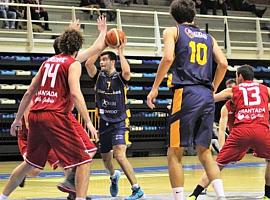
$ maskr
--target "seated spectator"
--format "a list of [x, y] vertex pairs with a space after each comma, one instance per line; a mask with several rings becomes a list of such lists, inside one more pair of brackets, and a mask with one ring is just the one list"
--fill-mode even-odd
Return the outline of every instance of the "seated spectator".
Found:
[[[16, 12], [10, 10], [8, 5], [0, 5], [0, 17], [6, 19], [16, 19]], [[15, 21], [4, 21], [4, 28], [9, 29], [15, 29]], [[10, 3], [10, 1], [8, 0], [0, 0], [1, 3]]]
[[[143, 0], [143, 4], [146, 5], [148, 5], [148, 0]], [[137, 0], [133, 0], [133, 4], [138, 4]]]
[[243, 11], [249, 11], [253, 13], [258, 17], [261, 18], [265, 12], [267, 8], [265, 6], [265, 8], [261, 10], [256, 8], [256, 5], [251, 3], [250, 0], [243, 0], [242, 3], [241, 7]]
[[[97, 9], [96, 11], [98, 14], [99, 17], [101, 14], [100, 9], [99, 11], [100, 5], [100, 0], [81, 0], [80, 6], [82, 7], [91, 8], [90, 13], [89, 19], [92, 20], [93, 18], [94, 10], [93, 10], [94, 8]], [[90, 12], [88, 11], [83, 11], [88, 13]]]
[[[112, 0], [100, 0], [100, 8], [112, 9], [112, 4], [113, 4]], [[116, 12], [114, 11], [102, 11], [102, 14], [105, 13], [108, 21], [114, 21], [116, 17]]]
[[[16, 12], [16, 19], [23, 19], [24, 17], [23, 18], [24, 14], [24, 10], [25, 10], [23, 6], [9, 6], [9, 10], [15, 12]], [[16, 21], [15, 24], [16, 29], [18, 28], [22, 28], [22, 26], [21, 22]], [[13, 0], [12, 3], [24, 3], [23, 0]]]
[[217, 10], [218, 6], [220, 6], [222, 10], [224, 16], [227, 16], [227, 9], [226, 0], [196, 0], [196, 3], [199, 3], [200, 1], [200, 14], [208, 14], [208, 9], [212, 8], [213, 10], [212, 14], [215, 15], [217, 15]]
[[[48, 15], [47, 11], [46, 11], [41, 7], [38, 5], [41, 5], [42, 1], [43, 0], [26, 0], [26, 3], [33, 4], [37, 4], [38, 6], [36, 7], [31, 7], [30, 12], [31, 10], [31, 18], [32, 20], [36, 20], [38, 21], [41, 19], [39, 18], [44, 18], [44, 21], [48, 21], [49, 19], [48, 20]], [[45, 22], [44, 26], [40, 23], [42, 22], [34, 22], [32, 23], [42, 27], [45, 30], [51, 31], [50, 27], [49, 29], [49, 24]], [[26, 15], [24, 17], [26, 20]]]

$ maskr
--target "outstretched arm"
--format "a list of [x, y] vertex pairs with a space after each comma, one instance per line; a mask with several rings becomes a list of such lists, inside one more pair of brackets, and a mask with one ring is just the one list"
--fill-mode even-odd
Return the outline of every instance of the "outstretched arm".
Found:
[[76, 60], [77, 60], [82, 63], [83, 62], [87, 60], [90, 57], [94, 55], [98, 54], [104, 50], [106, 48], [105, 39], [106, 34], [107, 30], [106, 17], [102, 15], [97, 19], [98, 31], [99, 29], [100, 33], [98, 37], [94, 43], [93, 45], [92, 45], [88, 48], [78, 53]]
[[221, 149], [225, 142], [225, 133], [228, 120], [228, 110], [226, 106], [227, 105], [223, 105], [223, 107], [221, 108], [219, 124], [218, 135], [219, 148]]
[[231, 99], [233, 95], [232, 90], [232, 88], [227, 88], [218, 93], [214, 95], [214, 99], [216, 103], [217, 102], [225, 100]]

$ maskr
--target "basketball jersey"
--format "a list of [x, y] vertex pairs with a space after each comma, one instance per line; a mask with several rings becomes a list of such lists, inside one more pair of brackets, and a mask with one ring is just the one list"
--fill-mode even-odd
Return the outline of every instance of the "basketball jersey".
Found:
[[41, 84], [38, 89], [38, 90], [33, 99], [33, 106], [31, 107], [31, 111], [36, 111], [40, 110], [45, 111], [51, 111], [63, 113], [67, 113], [72, 111], [73, 106], [73, 102], [70, 96], [70, 90], [68, 82], [69, 66], [76, 60], [72, 56], [63, 54], [59, 54], [52, 57], [47, 60], [42, 64], [41, 69], [41, 73], [42, 79]]
[[235, 117], [234, 126], [239, 125], [245, 124], [248, 125], [263, 125], [268, 127], [269, 125], [269, 120], [268, 122], [269, 117], [268, 104], [269, 99], [268, 95], [268, 91], [267, 87], [261, 84], [252, 82], [253, 81], [246, 81], [232, 88], [233, 93], [233, 97], [232, 99], [234, 103], [235, 107]]
[[204, 85], [207, 87], [211, 88], [212, 84], [212, 60], [213, 44], [212, 37], [193, 25], [188, 25], [182, 24], [178, 26], [178, 38], [175, 44], [175, 57], [171, 69], [172, 77], [168, 76], [168, 86], [173, 87], [179, 88], [188, 85]]
[[225, 105], [228, 111], [228, 116], [227, 127], [230, 132], [234, 124], [235, 116], [235, 108], [233, 102], [231, 100], [227, 100], [229, 101], [226, 101]]
[[115, 72], [111, 75], [109, 77], [105, 71], [100, 71], [98, 74], [96, 82], [96, 102], [100, 117], [107, 122], [114, 123], [119, 122], [124, 120], [128, 117], [127, 112], [127, 100], [126, 95], [127, 87], [123, 80], [122, 76], [119, 72]]

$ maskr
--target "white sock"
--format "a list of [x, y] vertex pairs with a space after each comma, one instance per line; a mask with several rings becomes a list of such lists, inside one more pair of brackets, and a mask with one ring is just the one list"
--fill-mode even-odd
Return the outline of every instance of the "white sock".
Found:
[[211, 183], [214, 190], [218, 198], [219, 197], [225, 197], [224, 189], [223, 187], [223, 183], [221, 179], [216, 179], [211, 182], [213, 183]]
[[184, 188], [182, 187], [178, 187], [176, 188], [172, 188], [173, 192], [173, 194], [174, 200], [184, 200]]
[[114, 178], [116, 173], [115, 174], [115, 169], [113, 175], [112, 175], [109, 177]]
[[132, 189], [135, 189], [140, 187], [139, 184], [134, 184], [133, 186], [132, 184]]
[[0, 200], [8, 200], [8, 196], [6, 196], [2, 194], [0, 196]]
[[86, 200], [86, 198], [75, 197], [77, 198], [74, 200]]

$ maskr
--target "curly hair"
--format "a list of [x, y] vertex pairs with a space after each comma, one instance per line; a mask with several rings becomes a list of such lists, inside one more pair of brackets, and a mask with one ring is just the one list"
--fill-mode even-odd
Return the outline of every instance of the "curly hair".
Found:
[[177, 23], [181, 24], [185, 22], [191, 23], [193, 21], [196, 14], [195, 3], [191, 0], [173, 0], [170, 6], [170, 13]]
[[61, 52], [65, 54], [72, 55], [82, 47], [83, 42], [83, 38], [80, 32], [77, 31], [73, 29], [67, 29], [60, 37], [60, 41], [59, 45]]

